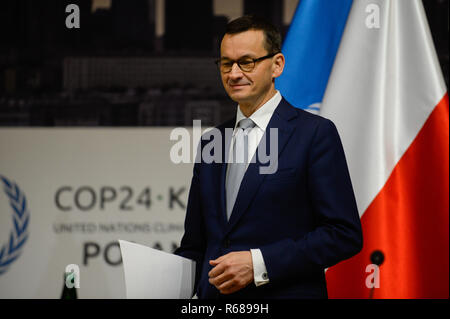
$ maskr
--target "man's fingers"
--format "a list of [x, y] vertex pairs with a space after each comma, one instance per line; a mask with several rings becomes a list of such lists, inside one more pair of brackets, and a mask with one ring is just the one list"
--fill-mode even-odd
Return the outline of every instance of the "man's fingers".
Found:
[[211, 260], [210, 259], [209, 264], [214, 267], [215, 266], [216, 266], [220, 263], [217, 259], [215, 260]]
[[225, 271], [226, 265], [222, 262], [224, 261], [228, 258], [228, 254], [224, 255], [223, 255], [218, 258], [214, 260], [211, 260], [209, 261], [210, 265], [215, 266], [212, 270], [208, 273], [209, 277], [214, 277], [220, 274]]
[[245, 287], [252, 281], [253, 275], [252, 261], [250, 252], [245, 251], [243, 252], [232, 252], [222, 256], [214, 260], [209, 261], [210, 265], [214, 266], [208, 274], [210, 284], [214, 285], [222, 294], [229, 294], [237, 291]]
[[234, 279], [232, 279], [224, 282], [216, 288], [223, 294], [230, 294], [239, 290], [245, 287], [245, 285], [243, 285], [239, 282], [238, 282]]
[[224, 255], [223, 255], [219, 257], [214, 260], [211, 260], [209, 261], [210, 265], [214, 266], [218, 264], [223, 261], [223, 260], [228, 254]]
[[231, 274], [225, 272], [215, 277], [210, 277], [209, 282], [217, 288], [225, 282], [229, 280], [233, 277]]
[[223, 273], [225, 269], [225, 265], [223, 264], [219, 264], [212, 268], [208, 274], [210, 278], [216, 277], [217, 276]]

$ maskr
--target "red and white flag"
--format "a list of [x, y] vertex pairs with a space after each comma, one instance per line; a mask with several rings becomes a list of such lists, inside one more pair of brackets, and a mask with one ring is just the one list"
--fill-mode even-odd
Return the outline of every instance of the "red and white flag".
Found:
[[[364, 245], [362, 252], [354, 257], [328, 269], [327, 275], [329, 298], [449, 298], [449, 107], [447, 91], [432, 40], [422, 2], [417, 0], [354, 0], [321, 107], [320, 115], [330, 119], [336, 124], [344, 146], [363, 228]], [[372, 252], [379, 250], [383, 253], [384, 259], [377, 274], [370, 268]]]

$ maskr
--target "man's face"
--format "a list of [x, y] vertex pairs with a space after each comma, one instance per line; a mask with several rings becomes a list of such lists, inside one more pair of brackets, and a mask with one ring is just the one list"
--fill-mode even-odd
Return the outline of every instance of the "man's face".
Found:
[[[256, 63], [255, 68], [249, 72], [243, 72], [235, 62], [230, 72], [226, 73], [221, 72], [222, 82], [226, 91], [231, 99], [242, 105], [245, 104], [253, 105], [261, 103], [273, 88], [274, 67], [273, 58], [268, 58]], [[226, 34], [222, 40], [221, 45], [221, 60], [238, 60], [244, 57], [249, 57], [254, 59], [266, 56], [268, 53], [264, 47], [264, 33], [260, 30], [251, 30], [236, 34]]]

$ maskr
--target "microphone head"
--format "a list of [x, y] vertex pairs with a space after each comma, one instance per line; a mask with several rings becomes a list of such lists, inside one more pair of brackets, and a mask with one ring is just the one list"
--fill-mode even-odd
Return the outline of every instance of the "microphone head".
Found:
[[379, 250], [374, 250], [376, 251], [373, 251], [370, 257], [371, 262], [376, 265], [379, 266], [384, 262], [384, 257], [385, 259], [383, 252]]

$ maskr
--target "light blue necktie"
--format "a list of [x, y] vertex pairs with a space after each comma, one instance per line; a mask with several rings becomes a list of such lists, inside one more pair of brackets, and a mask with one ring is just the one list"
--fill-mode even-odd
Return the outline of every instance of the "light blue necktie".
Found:
[[232, 160], [228, 165], [228, 174], [226, 182], [226, 208], [228, 221], [230, 218], [233, 208], [240, 186], [242, 180], [245, 173], [248, 160], [248, 134], [255, 124], [250, 118], [245, 118], [240, 120], [237, 126], [237, 130], [233, 142], [233, 156]]

